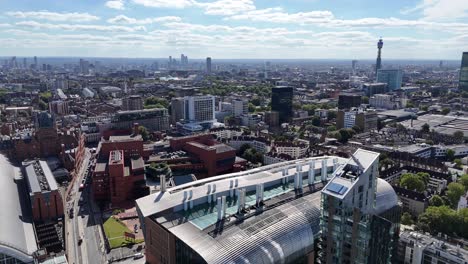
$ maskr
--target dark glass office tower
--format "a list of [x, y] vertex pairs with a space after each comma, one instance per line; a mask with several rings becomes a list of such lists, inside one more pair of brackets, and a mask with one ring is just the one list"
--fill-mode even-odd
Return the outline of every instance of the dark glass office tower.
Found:
[[285, 123], [290, 122], [293, 116], [293, 88], [285, 86], [279, 86], [272, 88], [271, 107], [272, 111], [277, 111], [279, 114], [279, 123]]
[[461, 90], [468, 91], [468, 52], [464, 52], [462, 58], [462, 60], [460, 72], [459, 87]]

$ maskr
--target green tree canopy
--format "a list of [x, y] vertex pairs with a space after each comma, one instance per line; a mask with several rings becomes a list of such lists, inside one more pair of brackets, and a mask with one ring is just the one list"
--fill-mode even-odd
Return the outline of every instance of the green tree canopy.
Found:
[[404, 212], [401, 217], [401, 224], [406, 225], [412, 225], [414, 224], [413, 219], [410, 213], [406, 212]]
[[143, 141], [148, 141], [150, 138], [150, 134], [147, 129], [147, 128], [143, 126], [139, 126], [138, 129], [139, 133], [142, 137]]
[[400, 187], [402, 187], [409, 190], [414, 190], [418, 192], [422, 192], [426, 189], [426, 185], [424, 181], [421, 177], [416, 174], [408, 173], [406, 173], [401, 176], [400, 181]]
[[429, 205], [431, 206], [435, 206], [437, 207], [442, 206], [444, 205], [444, 201], [439, 195], [435, 195], [431, 197], [429, 201]]
[[158, 97], [153, 96], [146, 99], [145, 100], [145, 108], [167, 108], [169, 107], [169, 103], [166, 99]]
[[455, 156], [455, 151], [451, 149], [448, 149], [447, 152], [446, 156], [448, 160], [453, 160]]
[[452, 207], [456, 207], [460, 198], [464, 193], [465, 195], [465, 188], [462, 184], [454, 182], [453, 182], [448, 185], [446, 194], [451, 203]]
[[468, 190], [468, 174], [463, 174], [465, 175], [462, 175], [458, 181], [458, 182], [464, 186], [465, 190]]

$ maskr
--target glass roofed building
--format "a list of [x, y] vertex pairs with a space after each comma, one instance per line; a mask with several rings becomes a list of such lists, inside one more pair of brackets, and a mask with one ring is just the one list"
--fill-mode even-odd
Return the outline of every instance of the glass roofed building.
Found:
[[328, 180], [333, 178], [337, 170], [352, 161], [343, 158], [326, 156], [284, 162], [247, 171], [224, 175], [196, 181], [158, 192], [137, 200], [137, 207], [145, 237], [147, 262], [152, 263], [291, 263], [312, 261], [316, 258], [315, 249], [320, 238], [321, 190]]

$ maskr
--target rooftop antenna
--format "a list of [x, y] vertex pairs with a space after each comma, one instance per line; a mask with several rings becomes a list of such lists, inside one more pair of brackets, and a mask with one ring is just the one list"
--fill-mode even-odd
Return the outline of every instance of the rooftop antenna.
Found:
[[351, 157], [356, 164], [357, 164], [358, 168], [358, 173], [360, 174], [364, 171], [364, 167], [363, 166], [360, 162], [354, 155], [355, 154], [351, 154]]

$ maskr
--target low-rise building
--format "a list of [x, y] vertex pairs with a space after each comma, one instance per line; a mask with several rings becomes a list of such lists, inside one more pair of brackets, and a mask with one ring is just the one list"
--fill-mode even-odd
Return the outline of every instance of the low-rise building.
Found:
[[169, 115], [167, 109], [161, 108], [154, 108], [150, 109], [127, 111], [120, 111], [116, 113], [112, 119], [112, 124], [115, 129], [122, 129], [131, 130], [136, 122], [141, 126], [145, 127], [151, 131], [164, 131], [169, 129]]
[[231, 146], [237, 150], [240, 150], [241, 147], [246, 144], [250, 146], [256, 150], [257, 151], [262, 153], [266, 153], [271, 151], [271, 142], [265, 138], [259, 137], [241, 136], [237, 136], [239, 137], [234, 137], [230, 140], [229, 140], [225, 143]]
[[32, 214], [34, 222], [44, 222], [57, 219], [64, 216], [64, 207], [61, 195], [58, 189], [58, 186], [53, 174], [46, 161], [38, 160], [34, 160], [23, 162], [23, 168], [27, 181], [28, 185], [30, 202], [32, 210]]
[[400, 233], [397, 258], [400, 263], [411, 264], [441, 263], [460, 264], [466, 264], [468, 259], [468, 251], [458, 245], [451, 244], [441, 239], [425, 234], [413, 231], [405, 231]]

